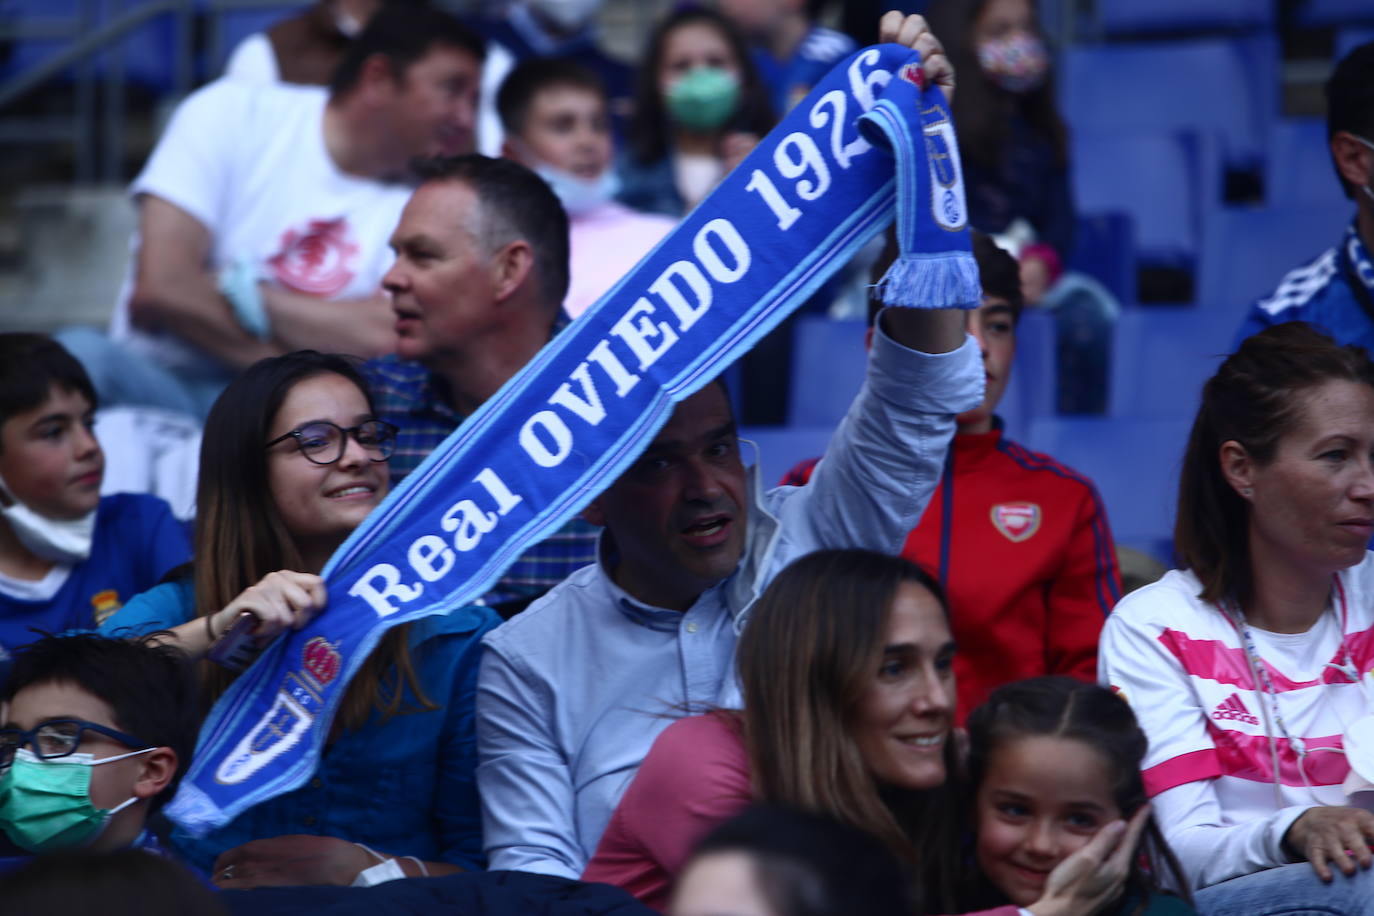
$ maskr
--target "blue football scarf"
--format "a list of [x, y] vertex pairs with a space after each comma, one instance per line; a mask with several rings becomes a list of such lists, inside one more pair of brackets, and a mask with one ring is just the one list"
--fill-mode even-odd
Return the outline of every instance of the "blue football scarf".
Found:
[[641, 452], [681, 401], [714, 378], [811, 294], [897, 214], [900, 256], [878, 288], [885, 304], [907, 307], [977, 307], [980, 291], [966, 226], [962, 179], [949, 109], [939, 89], [924, 89], [918, 54], [895, 44], [863, 49], [839, 64], [673, 232], [609, 293], [555, 339], [462, 425], [361, 524], [324, 567], [329, 607], [305, 628], [279, 638], [222, 696], [203, 727], [192, 765], [167, 813], [193, 835], [221, 827], [249, 807], [301, 786], [314, 770], [345, 686], [387, 629], [427, 615], [448, 612], [482, 595], [526, 548], [545, 538], [610, 485]]

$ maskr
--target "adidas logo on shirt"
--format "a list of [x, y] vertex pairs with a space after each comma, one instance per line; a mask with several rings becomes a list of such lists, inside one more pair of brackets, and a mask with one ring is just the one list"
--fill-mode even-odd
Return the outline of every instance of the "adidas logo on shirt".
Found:
[[1253, 725], [1259, 725], [1257, 717], [1251, 714], [1237, 693], [1233, 693], [1230, 697], [1222, 701], [1211, 714], [1215, 720], [1233, 720]]

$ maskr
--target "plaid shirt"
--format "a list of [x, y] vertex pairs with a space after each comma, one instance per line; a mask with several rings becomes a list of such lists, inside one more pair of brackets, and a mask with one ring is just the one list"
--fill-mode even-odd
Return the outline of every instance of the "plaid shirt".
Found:
[[[369, 361], [362, 368], [370, 387], [378, 417], [398, 426], [397, 445], [389, 461], [393, 484], [405, 479], [465, 418], [451, 407], [444, 396], [443, 380], [418, 363], [400, 361], [395, 355]], [[521, 606], [562, 581], [575, 570], [595, 561], [597, 539], [600, 529], [576, 517], [547, 539], [531, 547], [508, 568], [492, 591], [483, 596], [482, 602], [493, 606], [511, 602]]]

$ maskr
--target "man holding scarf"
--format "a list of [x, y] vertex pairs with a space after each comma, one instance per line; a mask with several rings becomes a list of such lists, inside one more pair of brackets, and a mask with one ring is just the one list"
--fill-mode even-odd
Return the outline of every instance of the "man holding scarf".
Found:
[[[954, 427], [954, 416], [981, 402], [983, 374], [961, 310], [888, 309], [880, 315], [866, 382], [808, 488], [761, 492], [747, 481], [733, 419], [722, 385], [710, 384], [680, 403], [643, 455], [585, 510], [585, 518], [604, 527], [597, 563], [576, 573], [516, 618], [487, 636], [478, 692], [479, 787], [483, 797], [485, 844], [491, 867], [578, 877], [622, 792], [655, 738], [678, 714], [740, 702], [732, 673], [733, 650], [751, 603], [777, 571], [797, 557], [820, 548], [860, 547], [896, 553], [932, 495]], [[889, 13], [882, 21], [882, 36], [920, 51], [925, 79], [952, 94], [954, 73], [922, 17]], [[890, 274], [890, 283], [920, 285], [920, 278]]]

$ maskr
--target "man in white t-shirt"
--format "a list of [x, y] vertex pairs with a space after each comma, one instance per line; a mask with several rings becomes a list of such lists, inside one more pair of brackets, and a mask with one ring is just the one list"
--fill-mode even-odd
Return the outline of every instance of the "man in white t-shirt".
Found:
[[418, 156], [470, 152], [483, 50], [481, 39], [444, 12], [402, 5], [375, 15], [342, 63], [330, 87], [256, 86], [225, 80], [206, 86], [183, 102], [131, 190], [140, 210], [130, 272], [110, 329], [119, 347], [86, 335], [62, 335], [93, 375], [103, 401], [151, 404], [203, 415], [232, 374], [264, 357], [304, 347], [373, 357], [393, 350], [393, 315], [379, 282], [392, 260], [386, 244], [411, 190], [410, 160]]
[[503, 82], [496, 100], [506, 137], [502, 153], [541, 175], [559, 197], [570, 219], [570, 285], [562, 307], [574, 319], [592, 305], [659, 243], [678, 221], [663, 216], [638, 213], [612, 200], [618, 188], [606, 92], [597, 76], [576, 62], [565, 58], [533, 58], [518, 65]]

